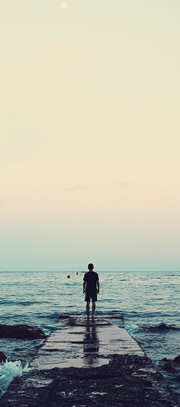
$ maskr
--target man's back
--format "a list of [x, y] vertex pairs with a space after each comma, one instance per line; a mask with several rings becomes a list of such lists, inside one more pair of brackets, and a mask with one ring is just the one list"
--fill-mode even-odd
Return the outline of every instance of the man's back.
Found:
[[90, 271], [86, 273], [84, 277], [84, 281], [86, 281], [86, 292], [92, 292], [96, 291], [97, 287], [97, 285], [96, 284], [99, 278], [97, 273], [93, 271]]

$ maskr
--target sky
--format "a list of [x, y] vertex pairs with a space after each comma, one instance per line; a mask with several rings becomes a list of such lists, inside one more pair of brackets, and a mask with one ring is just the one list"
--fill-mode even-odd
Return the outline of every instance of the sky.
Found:
[[179, 113], [180, 97], [180, 54], [179, 50], [180, 36], [180, 4], [179, 0], [70, 0], [65, 1], [51, 0], [7, 0], [0, 2], [0, 185], [0, 270], [85, 270], [89, 262], [93, 262], [96, 270], [180, 270], [180, 119]]

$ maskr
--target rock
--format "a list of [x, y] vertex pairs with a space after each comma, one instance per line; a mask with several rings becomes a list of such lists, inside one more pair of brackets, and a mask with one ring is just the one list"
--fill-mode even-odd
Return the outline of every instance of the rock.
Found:
[[176, 373], [176, 369], [173, 362], [171, 360], [167, 360], [162, 366], [162, 369], [167, 372], [170, 373]]
[[26, 339], [32, 340], [37, 339], [45, 339], [46, 337], [45, 333], [39, 328], [37, 328], [25, 325], [0, 325], [0, 338], [7, 338]]
[[0, 363], [5, 363], [7, 359], [4, 353], [2, 352], [0, 352]]
[[180, 364], [180, 355], [178, 355], [178, 356], [174, 358], [173, 362], [176, 364]]

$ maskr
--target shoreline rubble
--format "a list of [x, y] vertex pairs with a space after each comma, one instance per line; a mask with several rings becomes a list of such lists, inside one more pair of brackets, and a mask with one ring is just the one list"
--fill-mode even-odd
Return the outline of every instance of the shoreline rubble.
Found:
[[158, 372], [149, 358], [145, 356], [119, 355], [111, 355], [108, 364], [97, 367], [83, 368], [56, 368], [48, 370], [35, 370], [14, 379], [7, 392], [0, 401], [0, 407], [56, 407], [60, 406], [65, 407], [96, 407], [100, 406], [105, 407], [153, 407], [179, 407], [180, 405], [175, 395], [165, 382], [163, 376]]

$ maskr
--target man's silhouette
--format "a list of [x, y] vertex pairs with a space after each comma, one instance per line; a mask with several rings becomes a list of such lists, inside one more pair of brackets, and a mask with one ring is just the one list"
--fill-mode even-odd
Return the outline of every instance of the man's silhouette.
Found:
[[94, 316], [96, 307], [97, 295], [98, 292], [99, 294], [99, 277], [97, 273], [95, 272], [94, 271], [94, 266], [91, 262], [88, 266], [88, 270], [90, 270], [85, 274], [84, 278], [83, 287], [83, 293], [87, 294], [86, 295], [85, 297], [87, 314], [89, 316], [90, 303], [90, 299], [92, 299], [92, 316]]

